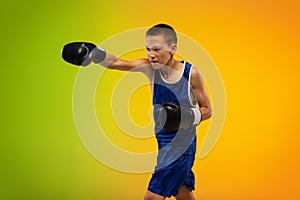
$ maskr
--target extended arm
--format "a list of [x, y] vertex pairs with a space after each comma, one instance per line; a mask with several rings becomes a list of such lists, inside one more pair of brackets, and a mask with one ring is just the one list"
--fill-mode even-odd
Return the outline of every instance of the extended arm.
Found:
[[149, 63], [148, 59], [144, 58], [139, 59], [131, 61], [129, 61], [118, 58], [115, 56], [111, 54], [106, 54], [106, 55], [105, 59], [101, 62], [99, 64], [109, 69], [115, 70], [130, 71], [138, 72], [142, 72], [146, 73], [147, 71], [152, 70], [151, 64]]
[[152, 80], [153, 69], [147, 58], [138, 59], [133, 61], [129, 61], [123, 60], [111, 54], [107, 54], [105, 50], [91, 43], [83, 42], [73, 42], [65, 45], [62, 50], [62, 55], [63, 59], [69, 63], [80, 66], [88, 66], [92, 62], [99, 64], [109, 69], [116, 70], [128, 71], [141, 72], [147, 76], [149, 80]]

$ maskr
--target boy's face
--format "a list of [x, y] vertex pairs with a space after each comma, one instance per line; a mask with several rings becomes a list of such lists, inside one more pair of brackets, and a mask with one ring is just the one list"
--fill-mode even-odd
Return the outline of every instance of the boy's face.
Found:
[[159, 69], [169, 64], [170, 59], [173, 59], [173, 55], [175, 54], [176, 50], [176, 44], [172, 44], [172, 45], [167, 44], [163, 36], [164, 35], [146, 35], [146, 49], [148, 58], [154, 69]]

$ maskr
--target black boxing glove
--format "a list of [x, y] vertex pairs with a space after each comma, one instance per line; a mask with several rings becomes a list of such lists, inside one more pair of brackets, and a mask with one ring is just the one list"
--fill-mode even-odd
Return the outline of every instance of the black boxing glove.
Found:
[[165, 130], [177, 130], [181, 128], [185, 128], [199, 125], [201, 121], [201, 113], [199, 109], [197, 108], [191, 108], [181, 107], [178, 105], [174, 103], [165, 103], [161, 105], [163, 106], [162, 107], [159, 112], [160, 122], [161, 127]]
[[67, 62], [75, 65], [82, 66], [88, 66], [91, 62], [98, 63], [102, 62], [105, 58], [106, 54], [105, 50], [100, 47], [98, 47], [94, 44], [86, 42], [74, 42], [64, 45], [64, 46], [62, 50], [62, 58]]

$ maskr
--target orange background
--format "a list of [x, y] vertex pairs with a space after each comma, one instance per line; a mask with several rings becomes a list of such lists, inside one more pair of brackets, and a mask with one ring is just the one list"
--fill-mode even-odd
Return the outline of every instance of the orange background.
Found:
[[[226, 93], [226, 117], [220, 139], [211, 153], [205, 158], [196, 160], [194, 170], [196, 177], [196, 188], [195, 195], [197, 199], [212, 200], [266, 200], [299, 199], [300, 162], [298, 145], [300, 140], [299, 115], [300, 63], [299, 59], [300, 33], [300, 2], [293, 0], [253, 0], [239, 1], [235, 0], [187, 1], [123, 1], [119, 0], [105, 1], [87, 0], [89, 1], [55, 1], [38, 3], [34, 1], [18, 2], [1, 2], [2, 50], [1, 107], [2, 111], [1, 166], [0, 199], [70, 199], [74, 200], [117, 199], [143, 199], [151, 173], [131, 174], [111, 169], [95, 159], [87, 152], [79, 138], [73, 119], [72, 102], [72, 93], [75, 79], [79, 69], [63, 62], [60, 56], [61, 46], [70, 41], [92, 41], [98, 44], [110, 37], [123, 31], [143, 27], [148, 27], [161, 22], [170, 24], [178, 31], [187, 35], [203, 46], [215, 62], [222, 77]], [[198, 129], [198, 151], [203, 140], [209, 121], [202, 124]], [[109, 72], [108, 75], [117, 76], [117, 72]], [[117, 143], [126, 146], [121, 138]], [[139, 102], [145, 99], [135, 96]], [[131, 101], [130, 108], [135, 116]]]

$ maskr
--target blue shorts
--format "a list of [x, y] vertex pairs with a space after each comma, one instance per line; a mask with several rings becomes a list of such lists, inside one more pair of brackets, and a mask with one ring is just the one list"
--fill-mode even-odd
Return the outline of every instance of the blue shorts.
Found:
[[148, 188], [148, 190], [156, 194], [166, 197], [176, 196], [178, 193], [180, 188], [185, 185], [189, 190], [195, 190], [194, 186], [195, 182], [194, 174], [191, 169], [192, 169], [194, 163], [195, 155], [193, 154], [184, 154], [175, 161], [169, 165], [163, 168], [156, 169], [151, 178]]

